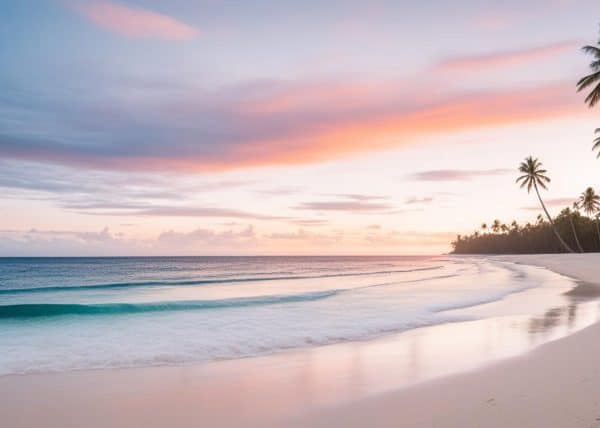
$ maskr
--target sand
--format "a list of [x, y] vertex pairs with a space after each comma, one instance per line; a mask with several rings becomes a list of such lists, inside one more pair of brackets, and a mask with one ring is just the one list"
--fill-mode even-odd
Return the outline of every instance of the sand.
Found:
[[510, 261], [517, 263], [544, 267], [558, 273], [586, 282], [596, 284], [600, 284], [600, 254], [596, 253], [589, 253], [587, 254], [562, 254], [540, 255], [497, 256], [492, 258], [498, 260]]
[[405, 390], [298, 419], [292, 426], [329, 427], [333, 426], [350, 427], [515, 427], [554, 427], [558, 428], [577, 427], [600, 427], [600, 326], [596, 325], [581, 332], [558, 341], [545, 345], [525, 356], [498, 363], [486, 369], [453, 376], [419, 385]]
[[[488, 367], [423, 383], [404, 390], [321, 412], [296, 420], [293, 426], [329, 427], [333, 426], [354, 427], [511, 427], [554, 427], [559, 428], [600, 427], [600, 324], [594, 324], [584, 330], [562, 339], [548, 343], [524, 355], [499, 362]], [[575, 254], [571, 255], [543, 255], [503, 256], [496, 259], [549, 268], [555, 272], [581, 280], [585, 289], [600, 283], [600, 254]]]
[[[477, 323], [458, 323], [416, 330], [375, 341], [342, 344], [263, 357], [188, 366], [108, 370], [0, 377], [0, 419], [6, 427], [144, 427], [215, 426], [421, 427], [600, 427], [600, 325], [596, 324], [563, 338], [546, 343], [529, 352], [508, 358], [502, 353], [490, 353], [492, 363], [448, 376], [435, 353], [455, 357], [447, 364], [455, 369], [482, 349], [451, 349], [456, 342], [442, 339], [458, 335], [498, 330], [496, 323], [482, 327]], [[588, 289], [600, 281], [600, 254], [500, 257], [504, 260], [547, 267], [557, 272], [580, 279]], [[509, 330], [502, 330], [499, 341], [485, 342], [486, 348], [496, 349]], [[436, 374], [430, 380], [424, 375], [407, 380], [409, 373]], [[412, 366], [402, 366], [407, 352], [412, 353]], [[417, 364], [434, 364], [424, 368]]]

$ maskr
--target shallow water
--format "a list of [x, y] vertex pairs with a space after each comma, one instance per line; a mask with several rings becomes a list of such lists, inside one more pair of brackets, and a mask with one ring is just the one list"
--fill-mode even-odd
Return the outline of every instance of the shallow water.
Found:
[[[207, 257], [186, 258], [0, 259], [0, 374], [62, 371], [80, 369], [168, 365], [269, 354], [295, 348], [314, 348], [323, 345], [371, 339], [400, 331], [424, 344], [410, 351], [400, 345], [383, 351], [409, 362], [413, 353], [419, 352], [419, 367], [432, 374], [466, 363], [465, 349], [483, 359], [482, 349], [491, 349], [489, 359], [512, 354], [584, 327], [597, 320], [597, 305], [588, 297], [585, 303], [580, 296], [564, 294], [577, 285], [571, 280], [543, 269], [475, 258], [431, 257]], [[429, 341], [417, 327], [445, 324], [451, 339], [438, 334]], [[412, 364], [401, 376], [422, 377]], [[450, 323], [469, 320], [457, 332]], [[443, 357], [447, 363], [429, 361], [427, 355]], [[377, 341], [362, 350], [386, 346]], [[390, 373], [397, 372], [402, 364], [395, 364]], [[337, 348], [343, 354], [344, 344]]]

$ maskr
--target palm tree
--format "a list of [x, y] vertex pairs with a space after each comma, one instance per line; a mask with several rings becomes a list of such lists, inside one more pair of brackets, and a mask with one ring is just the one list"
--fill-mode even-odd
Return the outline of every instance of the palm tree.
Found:
[[600, 230], [599, 226], [600, 220], [600, 213], [596, 213], [595, 218], [596, 228], [599, 239], [600, 242]]
[[[599, 136], [594, 139], [594, 144], [592, 150], [594, 150], [600, 149], [600, 136]], [[600, 135], [600, 128], [595, 129], [595, 133]], [[597, 158], [600, 158], [600, 150], [599, 150], [597, 156]]]
[[513, 220], [511, 224], [511, 227], [512, 231], [517, 232], [519, 231], [519, 226], [516, 220]]
[[482, 223], [481, 228], [484, 232], [485, 233], [487, 231], [488, 227], [486, 223]]
[[595, 220], [596, 228], [599, 241], [600, 243], [600, 228], [598, 222], [598, 217], [597, 213], [600, 212], [600, 196], [596, 193], [592, 187], [588, 187], [580, 196], [579, 201], [581, 206], [586, 214], [591, 217], [596, 213]]
[[493, 232], [496, 233], [498, 233], [499, 232], [501, 228], [501, 224], [500, 220], [496, 219], [497, 220], [494, 220], [491, 227]]
[[519, 172], [523, 174], [517, 178], [516, 182], [519, 183], [521, 188], [527, 187], [528, 194], [534, 187], [540, 203], [549, 221], [555, 235], [565, 250], [572, 253], [574, 252], [562, 238], [557, 230], [553, 220], [548, 211], [540, 195], [538, 186], [547, 189], [547, 183], [551, 182], [550, 178], [545, 175], [548, 172], [542, 168], [542, 163], [537, 158], [535, 159], [530, 156], [519, 165]]
[[573, 219], [574, 216], [578, 214], [579, 206], [577, 202], [574, 202], [572, 206], [573, 207], [573, 211], [572, 211], [568, 208], [565, 210], [570, 222], [571, 227], [575, 240], [576, 244], [578, 248], [579, 252], [583, 253], [584, 251], [579, 241], [575, 226]]
[[578, 92], [579, 92], [593, 85], [595, 85], [584, 101], [592, 108], [600, 99], [600, 39], [597, 46], [586, 45], [581, 49], [587, 54], [592, 55], [593, 59], [590, 66], [592, 73], [580, 79], [577, 85]]

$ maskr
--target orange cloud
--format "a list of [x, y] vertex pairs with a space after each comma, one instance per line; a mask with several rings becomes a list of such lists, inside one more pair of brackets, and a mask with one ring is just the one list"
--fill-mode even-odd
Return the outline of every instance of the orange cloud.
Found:
[[456, 238], [456, 234], [452, 232], [427, 232], [405, 231], [394, 231], [383, 232], [383, 231], [368, 233], [364, 240], [377, 248], [390, 246], [398, 248], [400, 246], [410, 245], [421, 246], [447, 246], [449, 242]]
[[198, 35], [198, 31], [194, 28], [183, 23], [171, 17], [139, 8], [126, 6], [117, 3], [105, 1], [92, 1], [76, 8], [85, 16], [96, 24], [106, 29], [129, 37], [138, 38], [152, 38], [168, 40], [186, 40], [194, 38]]
[[307, 163], [331, 159], [341, 156], [410, 144], [415, 137], [473, 130], [571, 116], [585, 111], [574, 92], [571, 84], [558, 83], [534, 87], [500, 91], [493, 91], [449, 97], [445, 101], [432, 103], [428, 106], [410, 110], [380, 109], [375, 112], [333, 119], [328, 124], [312, 127], [302, 124], [280, 138], [248, 142], [239, 146], [234, 157], [223, 158], [223, 162], [215, 158], [207, 162], [199, 158], [177, 164], [179, 168], [194, 170], [203, 169], [229, 169], [239, 167]]
[[[447, 94], [434, 97], [419, 92], [399, 93], [390, 85], [386, 94], [379, 88], [373, 92], [352, 93], [352, 103], [345, 103], [343, 97], [329, 96], [323, 86], [317, 85], [318, 94], [309, 94], [314, 88], [310, 85], [302, 85], [306, 95], [296, 99], [298, 88], [265, 94], [259, 90], [252, 96], [205, 108], [202, 103], [180, 100], [154, 108], [148, 117], [138, 114], [139, 122], [114, 119], [103, 141], [93, 146], [4, 136], [0, 135], [0, 154], [6, 158], [41, 161], [103, 169], [148, 171], [153, 170], [193, 172], [308, 163], [335, 159], [340, 157], [413, 144], [421, 137], [440, 135], [582, 115], [588, 112], [574, 91], [571, 81], [536, 86], [502, 90]], [[129, 134], [144, 136], [143, 151], [137, 141], [129, 139]], [[251, 98], [259, 106], [264, 102], [268, 109], [252, 108]], [[106, 126], [102, 117], [98, 117], [98, 126]], [[344, 90], [337, 86], [332, 92], [339, 94]], [[119, 129], [131, 129], [124, 135]], [[158, 114], [162, 122], [154, 121]], [[202, 121], [204, 115], [211, 119]]]
[[513, 65], [531, 62], [561, 54], [570, 51], [575, 51], [581, 43], [576, 41], [564, 41], [551, 44], [524, 49], [483, 54], [450, 58], [442, 61], [438, 64], [438, 68], [447, 71], [464, 71], [477, 70], [485, 68], [511, 66]]

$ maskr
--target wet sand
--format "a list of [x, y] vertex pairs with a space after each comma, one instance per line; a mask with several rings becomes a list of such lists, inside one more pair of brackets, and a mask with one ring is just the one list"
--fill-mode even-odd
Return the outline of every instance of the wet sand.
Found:
[[557, 428], [600, 427], [600, 325], [595, 325], [569, 337], [544, 345], [528, 354], [498, 363], [486, 368], [421, 384], [408, 389], [299, 418], [289, 426], [340, 427], [447, 427], [460, 428], [481, 427], [500, 428], [513, 427], [526, 428], [553, 427]]
[[[523, 355], [503, 360], [479, 369], [440, 378], [392, 393], [329, 409], [299, 418], [289, 426], [335, 427], [446, 427], [450, 428], [489, 427], [517, 427], [594, 428], [600, 426], [600, 323], [597, 323], [567, 337], [547, 343]], [[600, 255], [595, 254], [549, 255], [503, 256], [494, 259], [544, 267], [579, 280], [578, 286], [566, 294], [575, 299], [597, 298], [600, 288]]]

